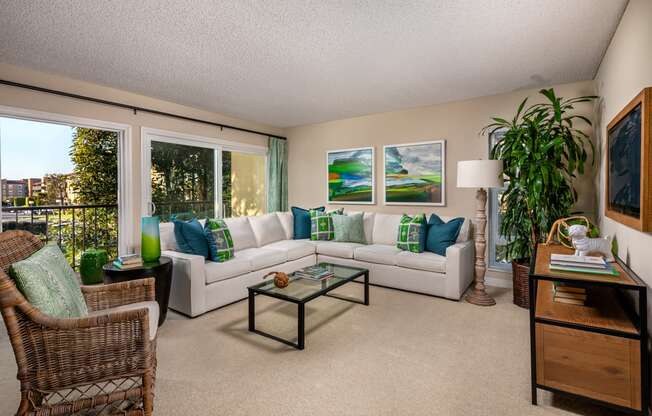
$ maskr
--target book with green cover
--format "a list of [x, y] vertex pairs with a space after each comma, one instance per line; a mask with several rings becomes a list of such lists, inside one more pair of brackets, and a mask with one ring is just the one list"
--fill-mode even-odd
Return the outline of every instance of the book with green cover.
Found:
[[615, 269], [611, 267], [604, 269], [599, 269], [579, 267], [563, 266], [552, 264], [549, 266], [550, 270], [554, 270], [568, 272], [581, 273], [594, 274], [614, 276], [619, 276], [619, 272]]

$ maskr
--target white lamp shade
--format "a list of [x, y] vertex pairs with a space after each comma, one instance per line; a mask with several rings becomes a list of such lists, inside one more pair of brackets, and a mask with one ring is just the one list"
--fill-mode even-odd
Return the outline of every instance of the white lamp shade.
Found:
[[457, 187], [462, 188], [499, 188], [504, 186], [504, 182], [502, 174], [503, 163], [499, 160], [470, 160], [468, 161], [459, 161], [457, 167]]

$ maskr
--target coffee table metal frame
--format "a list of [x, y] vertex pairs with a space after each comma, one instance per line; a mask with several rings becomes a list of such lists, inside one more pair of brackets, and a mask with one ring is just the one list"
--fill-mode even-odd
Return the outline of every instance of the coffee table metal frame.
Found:
[[[277, 293], [271, 293], [264, 290], [260, 290], [262, 283], [248, 288], [248, 299], [249, 331], [258, 334], [301, 350], [305, 348], [305, 304], [312, 300], [321, 296], [325, 296], [369, 306], [369, 270], [365, 269], [348, 266], [342, 266], [352, 269], [357, 269], [360, 271], [331, 286], [300, 300]], [[279, 299], [296, 304], [298, 307], [298, 312], [297, 317], [298, 321], [297, 342], [285, 339], [260, 330], [255, 328], [255, 296], [264, 295]], [[360, 277], [364, 277], [364, 299], [362, 300], [347, 297], [328, 293]]]

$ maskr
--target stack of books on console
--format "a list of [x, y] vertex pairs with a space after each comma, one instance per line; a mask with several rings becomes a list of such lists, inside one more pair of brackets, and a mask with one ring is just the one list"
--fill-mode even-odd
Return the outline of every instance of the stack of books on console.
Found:
[[577, 305], [585, 305], [587, 297], [586, 288], [580, 287], [572, 286], [559, 282], [553, 282], [553, 301], [561, 303]]
[[132, 254], [128, 255], [120, 256], [112, 263], [116, 268], [124, 270], [142, 267], [143, 265], [143, 261], [140, 255], [136, 254]]
[[584, 256], [557, 254], [552, 254], [549, 269], [557, 271], [583, 273], [617, 276], [619, 275], [618, 271], [601, 257], [595, 256]]
[[326, 266], [318, 265], [306, 267], [295, 272], [294, 275], [298, 277], [303, 278], [315, 280], [321, 280], [326, 279], [333, 276], [333, 272]]

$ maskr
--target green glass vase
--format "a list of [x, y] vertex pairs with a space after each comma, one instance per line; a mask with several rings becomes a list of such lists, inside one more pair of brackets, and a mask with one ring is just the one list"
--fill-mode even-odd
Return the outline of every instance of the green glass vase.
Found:
[[108, 256], [106, 250], [100, 249], [89, 249], [84, 251], [81, 256], [79, 270], [82, 281], [84, 285], [89, 285], [98, 284], [103, 282], [103, 273], [102, 266], [108, 262]]
[[154, 262], [158, 261], [161, 255], [161, 253], [159, 223], [159, 216], [153, 216], [151, 217], [142, 217], [141, 222], [141, 256], [144, 262]]

